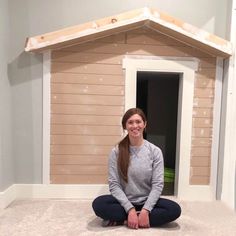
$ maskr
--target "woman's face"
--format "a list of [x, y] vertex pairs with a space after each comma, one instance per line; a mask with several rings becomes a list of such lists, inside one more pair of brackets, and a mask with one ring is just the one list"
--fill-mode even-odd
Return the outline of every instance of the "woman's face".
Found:
[[134, 138], [143, 137], [143, 132], [146, 126], [146, 122], [144, 122], [141, 116], [137, 114], [134, 114], [127, 120], [126, 125], [126, 130], [127, 130], [130, 137]]

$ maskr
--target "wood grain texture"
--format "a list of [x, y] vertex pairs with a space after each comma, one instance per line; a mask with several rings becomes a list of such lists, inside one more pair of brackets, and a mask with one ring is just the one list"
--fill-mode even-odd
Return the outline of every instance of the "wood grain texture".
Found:
[[123, 134], [121, 123], [121, 118], [124, 111], [125, 100], [124, 96], [125, 90], [125, 72], [122, 67], [122, 61], [127, 56], [145, 56], [193, 58], [198, 62], [198, 69], [195, 73], [193, 107], [192, 149], [191, 156], [190, 184], [209, 184], [211, 148], [212, 142], [212, 129], [214, 97], [215, 90], [216, 58], [206, 53], [158, 32], [144, 27], [113, 35], [78, 45], [75, 45], [58, 50], [52, 52], [51, 77], [51, 183], [86, 184], [107, 183], [107, 166], [108, 156], [112, 147], [119, 141]]

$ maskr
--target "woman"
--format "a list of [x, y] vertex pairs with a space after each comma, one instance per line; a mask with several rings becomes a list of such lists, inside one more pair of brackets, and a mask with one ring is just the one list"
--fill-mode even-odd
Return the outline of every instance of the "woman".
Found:
[[127, 130], [128, 134], [124, 139], [119, 142], [118, 146], [113, 148], [109, 157], [109, 175], [108, 179], [111, 195], [106, 195], [100, 196], [93, 201], [93, 207], [95, 214], [104, 220], [104, 225], [114, 225], [127, 224], [128, 227], [133, 229], [154, 227], [159, 226], [177, 219], [181, 213], [181, 208], [177, 203], [160, 197], [163, 188], [164, 176], [163, 158], [161, 150], [156, 146], [143, 138], [143, 133], [147, 124], [146, 118], [142, 110], [138, 108], [131, 108], [123, 115], [122, 122], [123, 129]]

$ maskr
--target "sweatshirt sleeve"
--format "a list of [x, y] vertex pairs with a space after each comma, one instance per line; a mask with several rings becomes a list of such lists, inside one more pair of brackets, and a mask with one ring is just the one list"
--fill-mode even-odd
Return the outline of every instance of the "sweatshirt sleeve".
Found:
[[115, 148], [113, 148], [110, 154], [109, 159], [108, 177], [109, 189], [113, 197], [114, 196], [116, 198], [123, 207], [127, 213], [133, 206], [132, 204], [128, 199], [122, 188], [119, 175], [118, 173], [117, 162], [117, 153]]
[[143, 207], [149, 211], [151, 211], [155, 205], [159, 198], [162, 192], [164, 184], [164, 169], [163, 156], [161, 150], [158, 148], [154, 150], [153, 163], [152, 181], [151, 185], [152, 184], [151, 190], [147, 199]]

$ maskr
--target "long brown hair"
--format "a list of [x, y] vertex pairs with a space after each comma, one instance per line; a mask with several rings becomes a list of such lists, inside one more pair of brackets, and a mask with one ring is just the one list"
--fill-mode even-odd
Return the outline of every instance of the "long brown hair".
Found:
[[[128, 134], [119, 142], [118, 147], [119, 151], [118, 158], [118, 170], [121, 177], [127, 184], [128, 181], [128, 170], [130, 158], [130, 153], [129, 148], [130, 142]], [[122, 125], [123, 129], [126, 129], [126, 123], [128, 119], [132, 116], [136, 114], [140, 115], [144, 123], [146, 122], [146, 117], [143, 111], [139, 108], [132, 108], [128, 110], [127, 110], [122, 119]]]

